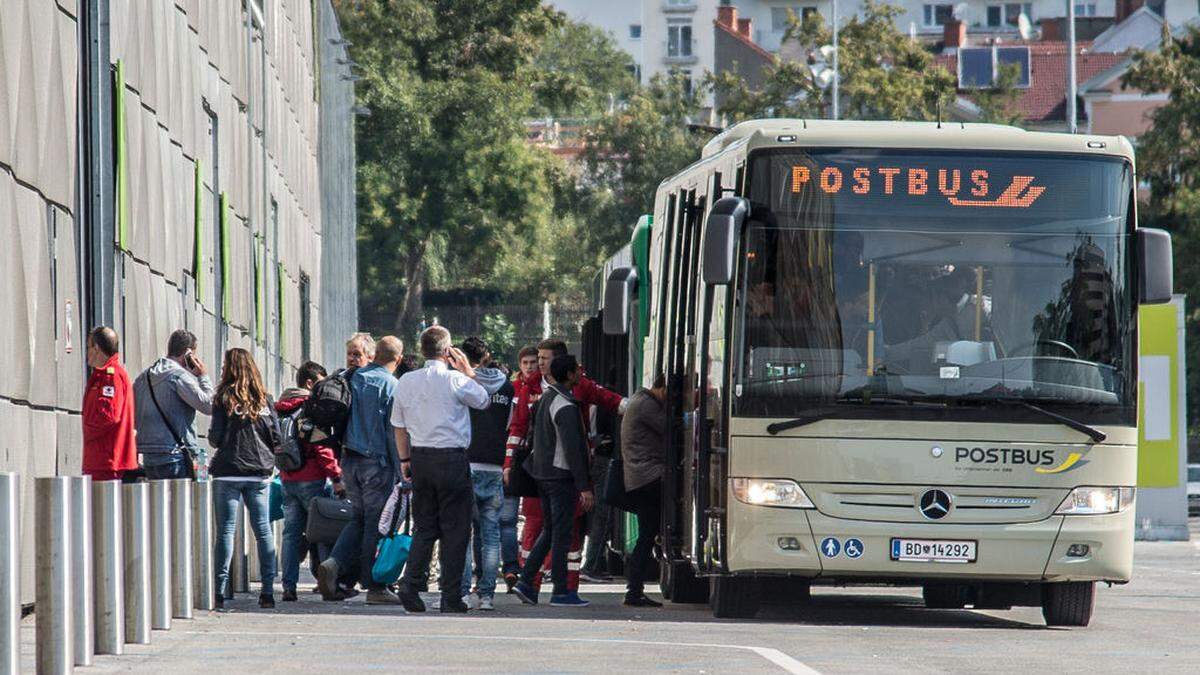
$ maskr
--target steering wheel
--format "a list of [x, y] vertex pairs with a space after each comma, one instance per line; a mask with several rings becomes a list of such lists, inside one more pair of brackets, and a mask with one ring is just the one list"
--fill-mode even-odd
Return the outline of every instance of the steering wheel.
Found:
[[1008, 357], [1014, 357], [1028, 351], [1028, 355], [1034, 356], [1034, 349], [1039, 346], [1046, 345], [1056, 348], [1070, 355], [1071, 358], [1079, 359], [1079, 355], [1076, 349], [1067, 343], [1058, 340], [1046, 339], [1040, 339], [1033, 342], [1027, 343], [1013, 349], [1008, 352]]

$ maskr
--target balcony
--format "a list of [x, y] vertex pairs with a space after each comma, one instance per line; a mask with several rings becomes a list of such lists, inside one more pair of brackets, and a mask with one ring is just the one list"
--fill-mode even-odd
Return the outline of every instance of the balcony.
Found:
[[664, 0], [662, 7], [662, 11], [669, 14], [674, 13], [691, 13], [696, 11], [698, 7], [696, 0], [679, 0], [675, 1], [669, 0]]

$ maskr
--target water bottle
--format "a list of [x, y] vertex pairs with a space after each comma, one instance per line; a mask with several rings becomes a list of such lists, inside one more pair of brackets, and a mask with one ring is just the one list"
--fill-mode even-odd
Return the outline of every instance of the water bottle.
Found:
[[198, 448], [194, 458], [196, 463], [195, 474], [197, 481], [209, 481], [207, 461], [207, 453], [205, 448]]

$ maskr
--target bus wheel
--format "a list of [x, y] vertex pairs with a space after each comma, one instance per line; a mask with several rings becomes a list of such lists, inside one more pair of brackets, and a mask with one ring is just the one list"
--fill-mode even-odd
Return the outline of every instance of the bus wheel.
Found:
[[793, 604], [804, 604], [811, 601], [811, 583], [809, 579], [797, 577], [764, 577], [759, 580], [762, 595], [769, 598], [783, 600]]
[[761, 601], [762, 589], [760, 580], [753, 578], [721, 577], [710, 577], [709, 582], [709, 603], [715, 618], [752, 618], [757, 614]]
[[1058, 582], [1044, 584], [1042, 588], [1042, 612], [1048, 626], [1088, 626], [1093, 611], [1095, 600], [1095, 582]]
[[962, 609], [967, 604], [966, 597], [968, 589], [964, 586], [956, 584], [925, 584], [922, 593], [925, 606], [930, 609]]
[[672, 562], [668, 561], [660, 562], [660, 588], [665, 599], [680, 604], [693, 604], [704, 603], [708, 598], [708, 586], [705, 580], [697, 578], [690, 562], [685, 560]]

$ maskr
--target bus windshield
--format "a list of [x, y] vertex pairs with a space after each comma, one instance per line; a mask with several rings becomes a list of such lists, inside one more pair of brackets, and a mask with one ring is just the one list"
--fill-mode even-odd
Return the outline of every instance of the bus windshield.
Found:
[[749, 178], [750, 220], [744, 235], [736, 292], [735, 328], [740, 358], [735, 364], [734, 415], [763, 417], [802, 416], [820, 408], [823, 414], [896, 418], [934, 414], [940, 419], [1006, 419], [1027, 402], [1093, 423], [1133, 424], [1135, 405], [1134, 300], [1129, 258], [1132, 218], [1130, 166], [1117, 158], [1003, 153], [940, 153], [857, 150], [770, 151], [752, 158]]

